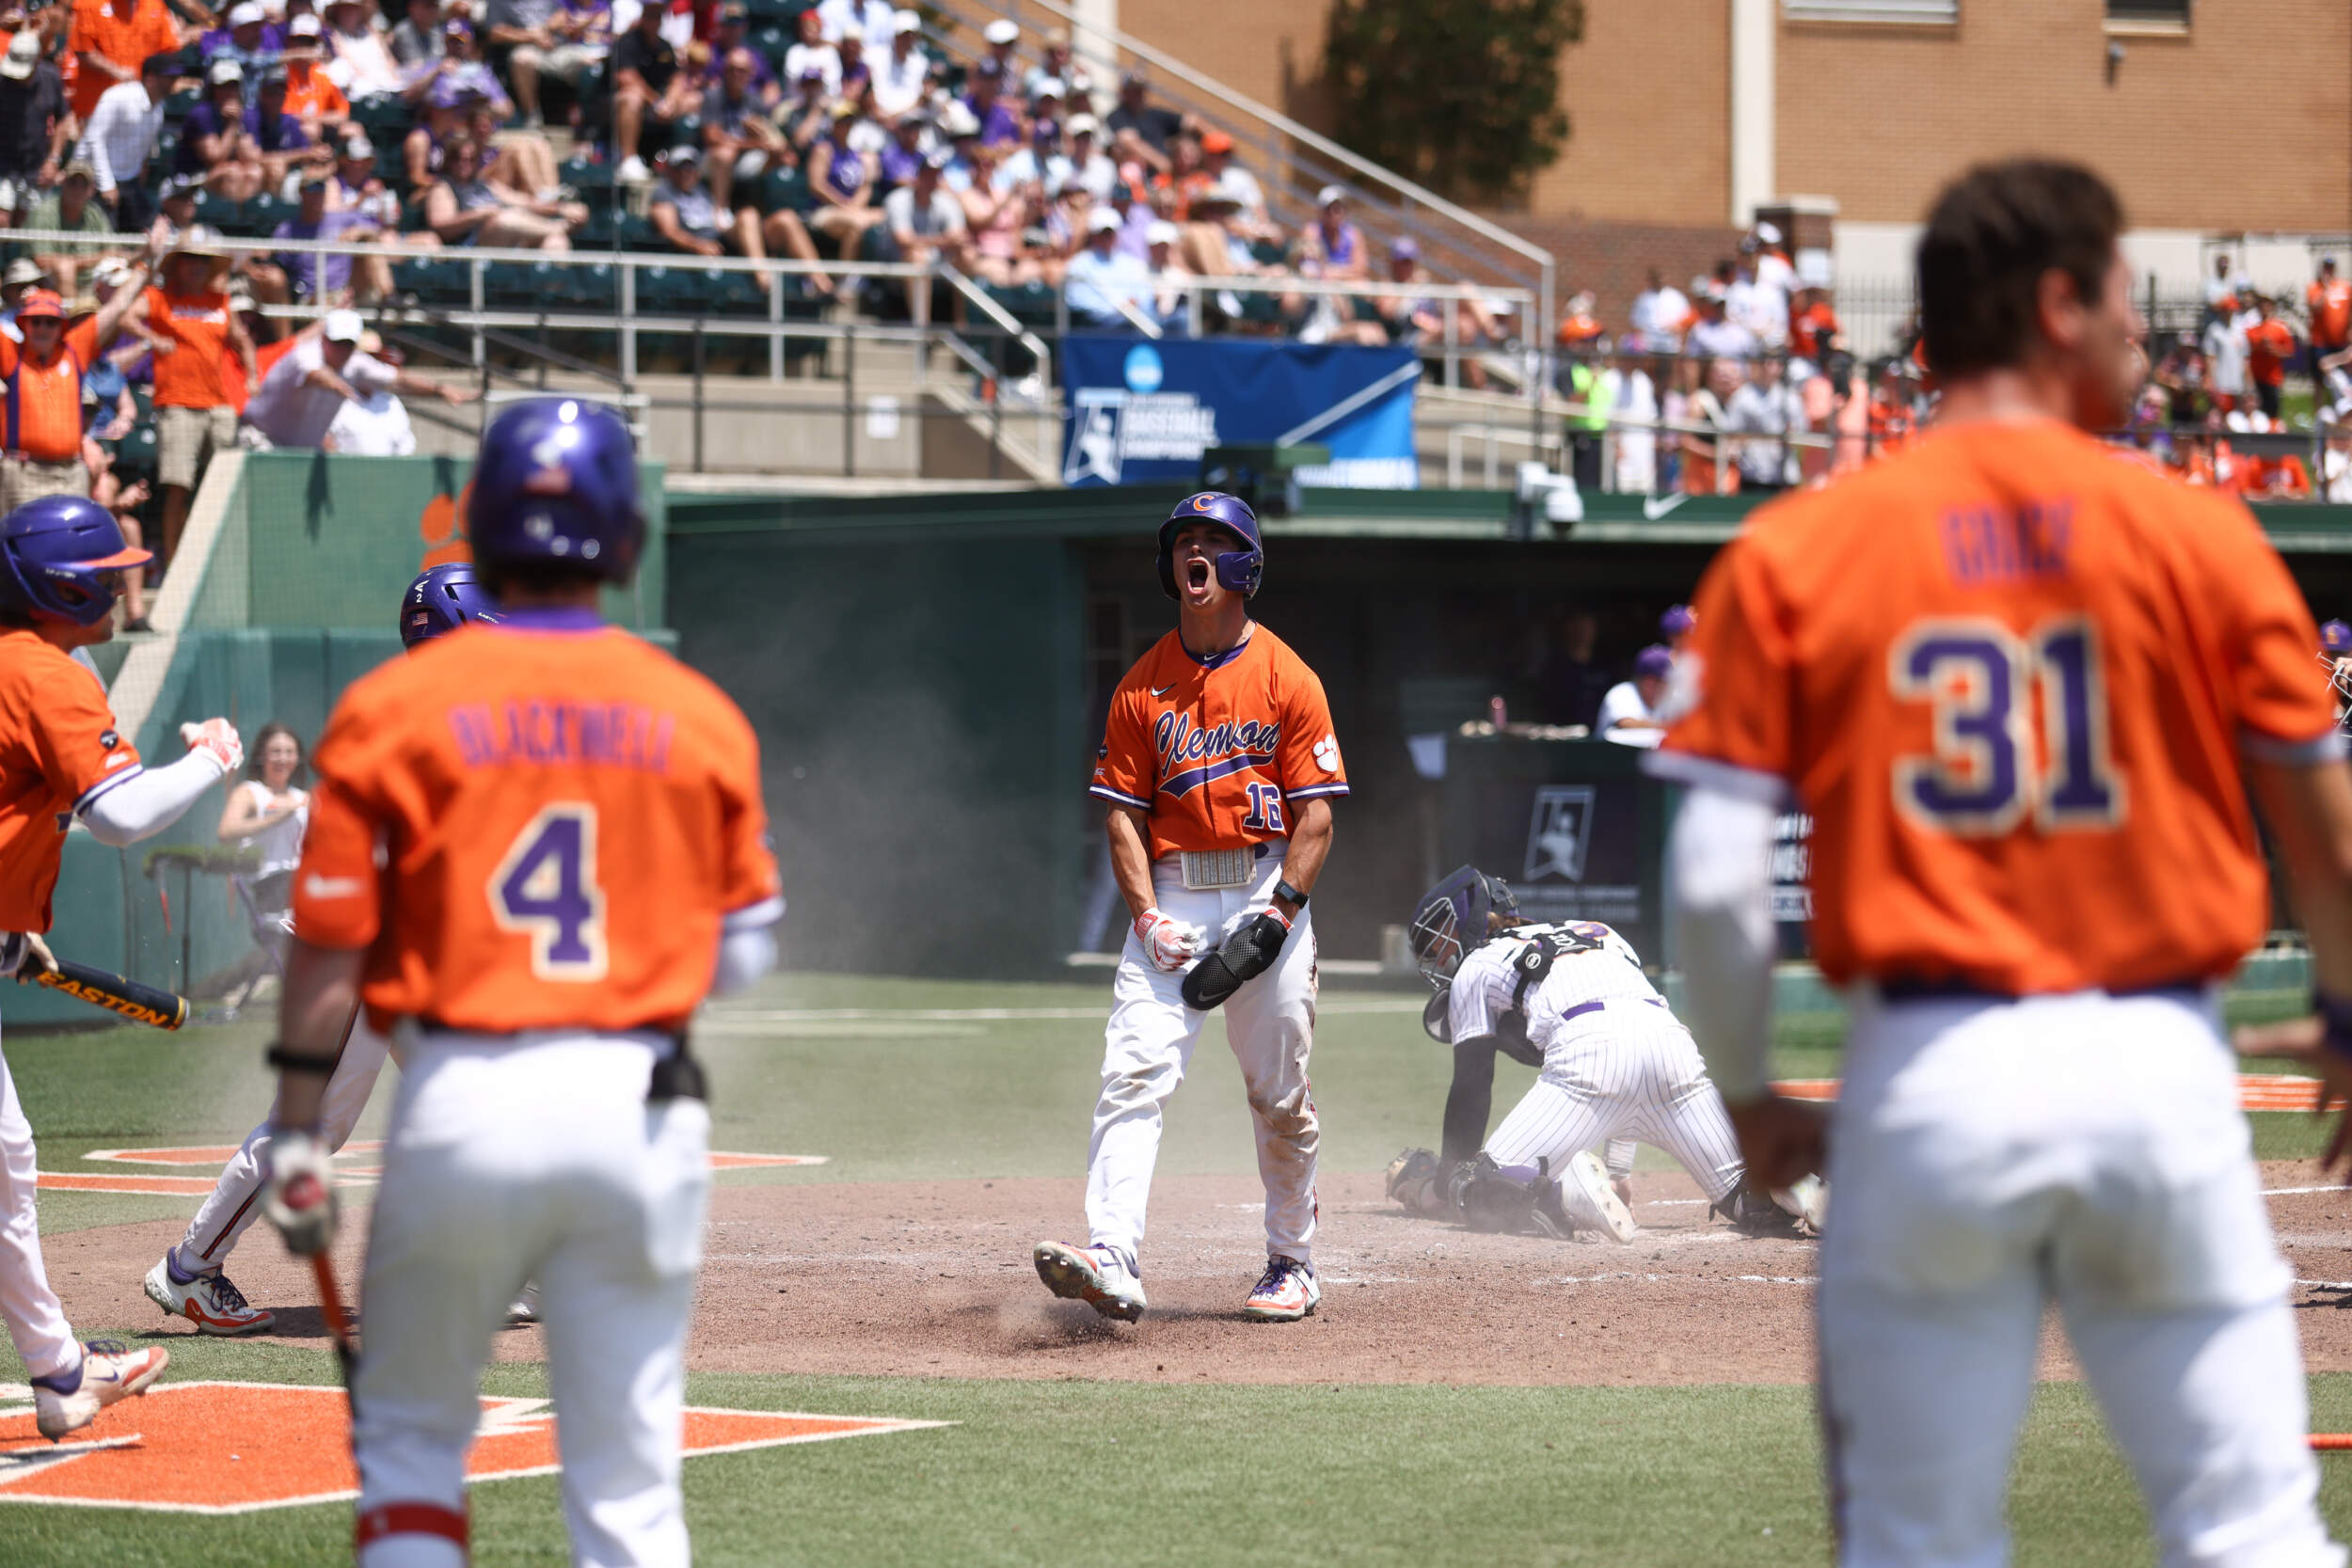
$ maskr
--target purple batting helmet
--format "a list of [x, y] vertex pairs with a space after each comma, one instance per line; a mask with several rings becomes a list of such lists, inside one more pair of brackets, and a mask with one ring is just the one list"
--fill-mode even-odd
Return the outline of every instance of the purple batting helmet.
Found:
[[518, 402], [501, 414], [485, 432], [469, 495], [466, 521], [476, 560], [493, 575], [499, 567], [532, 564], [577, 565], [608, 581], [625, 582], [634, 570], [644, 532], [631, 435], [619, 415], [608, 407], [573, 399], [549, 397]]
[[151, 552], [128, 546], [113, 513], [86, 498], [58, 495], [27, 502], [0, 519], [0, 612], [25, 619], [61, 621], [87, 628], [110, 615], [117, 594], [111, 574], [152, 561]]
[[1660, 631], [1661, 636], [1670, 639], [1688, 633], [1695, 625], [1696, 617], [1692, 606], [1679, 604], [1669, 608], [1661, 617]]
[[399, 617], [399, 630], [405, 648], [412, 650], [469, 622], [498, 622], [497, 604], [478, 579], [473, 562], [460, 562], [434, 565], [417, 578], [404, 595]]
[[1660, 644], [1653, 644], [1641, 649], [1634, 662], [1634, 673], [1637, 678], [1665, 678], [1671, 675], [1674, 666], [1674, 657], [1671, 650]]
[[1173, 600], [1181, 597], [1173, 571], [1173, 549], [1176, 533], [1189, 523], [1207, 521], [1234, 533], [1247, 547], [1242, 551], [1218, 553], [1215, 558], [1214, 569], [1217, 581], [1229, 591], [1240, 593], [1246, 600], [1254, 596], [1263, 579], [1263, 553], [1259, 523], [1250, 508], [1238, 498], [1223, 492], [1206, 491], [1194, 494], [1179, 503], [1160, 528], [1157, 568], [1165, 594]]
[[2330, 657], [2352, 656], [2352, 626], [2342, 620], [2330, 620], [2320, 626], [2320, 645], [2322, 653]]

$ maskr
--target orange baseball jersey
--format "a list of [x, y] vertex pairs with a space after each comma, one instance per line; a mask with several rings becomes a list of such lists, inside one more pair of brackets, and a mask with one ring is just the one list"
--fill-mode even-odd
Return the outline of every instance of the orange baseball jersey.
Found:
[[756, 739], [739, 710], [709, 681], [636, 638], [582, 615], [526, 611], [497, 626], [469, 625], [357, 681], [338, 703], [313, 760], [319, 777], [293, 902], [296, 934], [320, 947], [367, 949], [362, 993], [373, 1021], [414, 1015], [452, 1028], [501, 1033], [540, 1027], [679, 1029], [711, 983], [724, 915], [767, 907], [779, 897], [761, 796]]
[[59, 872], [62, 846], [74, 811], [141, 771], [136, 751], [119, 730], [96, 673], [26, 628], [0, 628], [0, 930], [43, 932], [52, 925], [51, 898]]
[[1244, 643], [1209, 660], [1195, 658], [1172, 629], [1130, 670], [1113, 695], [1089, 794], [1148, 813], [1150, 851], [1154, 858], [1175, 851], [1236, 848], [1288, 835], [1286, 803], [1349, 793], [1322, 685], [1311, 670], [1263, 626], [1253, 625]]
[[2324, 759], [2339, 747], [2328, 684], [2311, 665], [2316, 627], [2285, 567], [2241, 503], [2162, 478], [2058, 422], [1965, 424], [1923, 436], [1904, 455], [1761, 511], [1708, 570], [1696, 601], [1696, 703], [1649, 765], [1665, 776], [1738, 790], [1779, 787], [1813, 814], [1814, 944], [1826, 977], [1968, 986], [2005, 994], [2136, 989], [2225, 975], [2264, 935], [2268, 916], [2265, 871], [2238, 771], [2241, 752], [2289, 762]]

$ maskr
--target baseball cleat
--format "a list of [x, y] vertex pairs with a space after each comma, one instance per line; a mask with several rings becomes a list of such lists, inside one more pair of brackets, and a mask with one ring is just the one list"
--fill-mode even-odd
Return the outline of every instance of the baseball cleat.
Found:
[[539, 1304], [540, 1294], [538, 1286], [534, 1282], [526, 1284], [507, 1308], [504, 1317], [504, 1326], [511, 1328], [534, 1324], [540, 1321]]
[[1620, 1243], [1631, 1243], [1638, 1228], [1632, 1215], [1612, 1182], [1601, 1160], [1590, 1150], [1580, 1151], [1570, 1158], [1557, 1181], [1563, 1207], [1578, 1229], [1600, 1230]]
[[1057, 1297], [1084, 1301], [1104, 1316], [1132, 1323], [1140, 1319], [1148, 1306], [1136, 1266], [1124, 1254], [1105, 1244], [1076, 1248], [1043, 1240], [1033, 1248], [1033, 1260], [1041, 1279]]
[[1315, 1311], [1321, 1293], [1311, 1264], [1278, 1255], [1269, 1259], [1266, 1268], [1243, 1307], [1244, 1317], [1259, 1321], [1284, 1322], [1300, 1320]]
[[180, 1278], [168, 1253], [148, 1272], [143, 1283], [144, 1293], [168, 1316], [186, 1318], [201, 1333], [219, 1336], [237, 1336], [265, 1331], [275, 1324], [274, 1313], [251, 1307], [240, 1291], [218, 1269]]
[[1803, 1234], [1801, 1213], [1778, 1201], [1778, 1196], [1740, 1187], [1714, 1205], [1712, 1212], [1725, 1218], [1743, 1234], [1756, 1238], [1800, 1238]]
[[[37, 1430], [54, 1442], [91, 1423], [103, 1409], [121, 1400], [144, 1393], [169, 1363], [168, 1351], [157, 1346], [133, 1352], [119, 1340], [98, 1339], [86, 1342], [83, 1360], [74, 1373], [34, 1382]], [[70, 1390], [53, 1386], [69, 1376], [73, 1384]]]

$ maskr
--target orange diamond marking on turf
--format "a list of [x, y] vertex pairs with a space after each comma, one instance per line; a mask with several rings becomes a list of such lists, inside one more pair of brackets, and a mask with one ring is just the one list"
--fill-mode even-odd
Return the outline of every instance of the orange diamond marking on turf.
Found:
[[[164, 1385], [109, 1410], [68, 1442], [54, 1446], [38, 1435], [29, 1405], [0, 1406], [0, 1501], [219, 1514], [327, 1502], [357, 1496], [357, 1479], [349, 1452], [348, 1406], [341, 1388], [199, 1381]], [[951, 1423], [691, 1407], [684, 1414], [686, 1457], [943, 1426]], [[469, 1482], [548, 1474], [558, 1469], [554, 1419], [545, 1399], [483, 1399], [483, 1421], [468, 1464]]]

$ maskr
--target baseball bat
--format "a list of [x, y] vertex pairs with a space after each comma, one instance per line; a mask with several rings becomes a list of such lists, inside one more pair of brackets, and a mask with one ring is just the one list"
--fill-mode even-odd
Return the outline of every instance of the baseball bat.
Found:
[[185, 996], [143, 985], [118, 974], [68, 960], [57, 959], [56, 970], [31, 976], [37, 984], [115, 1013], [129, 1022], [168, 1031], [179, 1030], [187, 1020], [190, 1006]]
[[348, 1314], [342, 1297], [329, 1249], [323, 1248], [310, 1258], [320, 1297], [322, 1311], [329, 1331], [355, 1420], [357, 1416], [356, 1394], [353, 1389], [357, 1347]]

